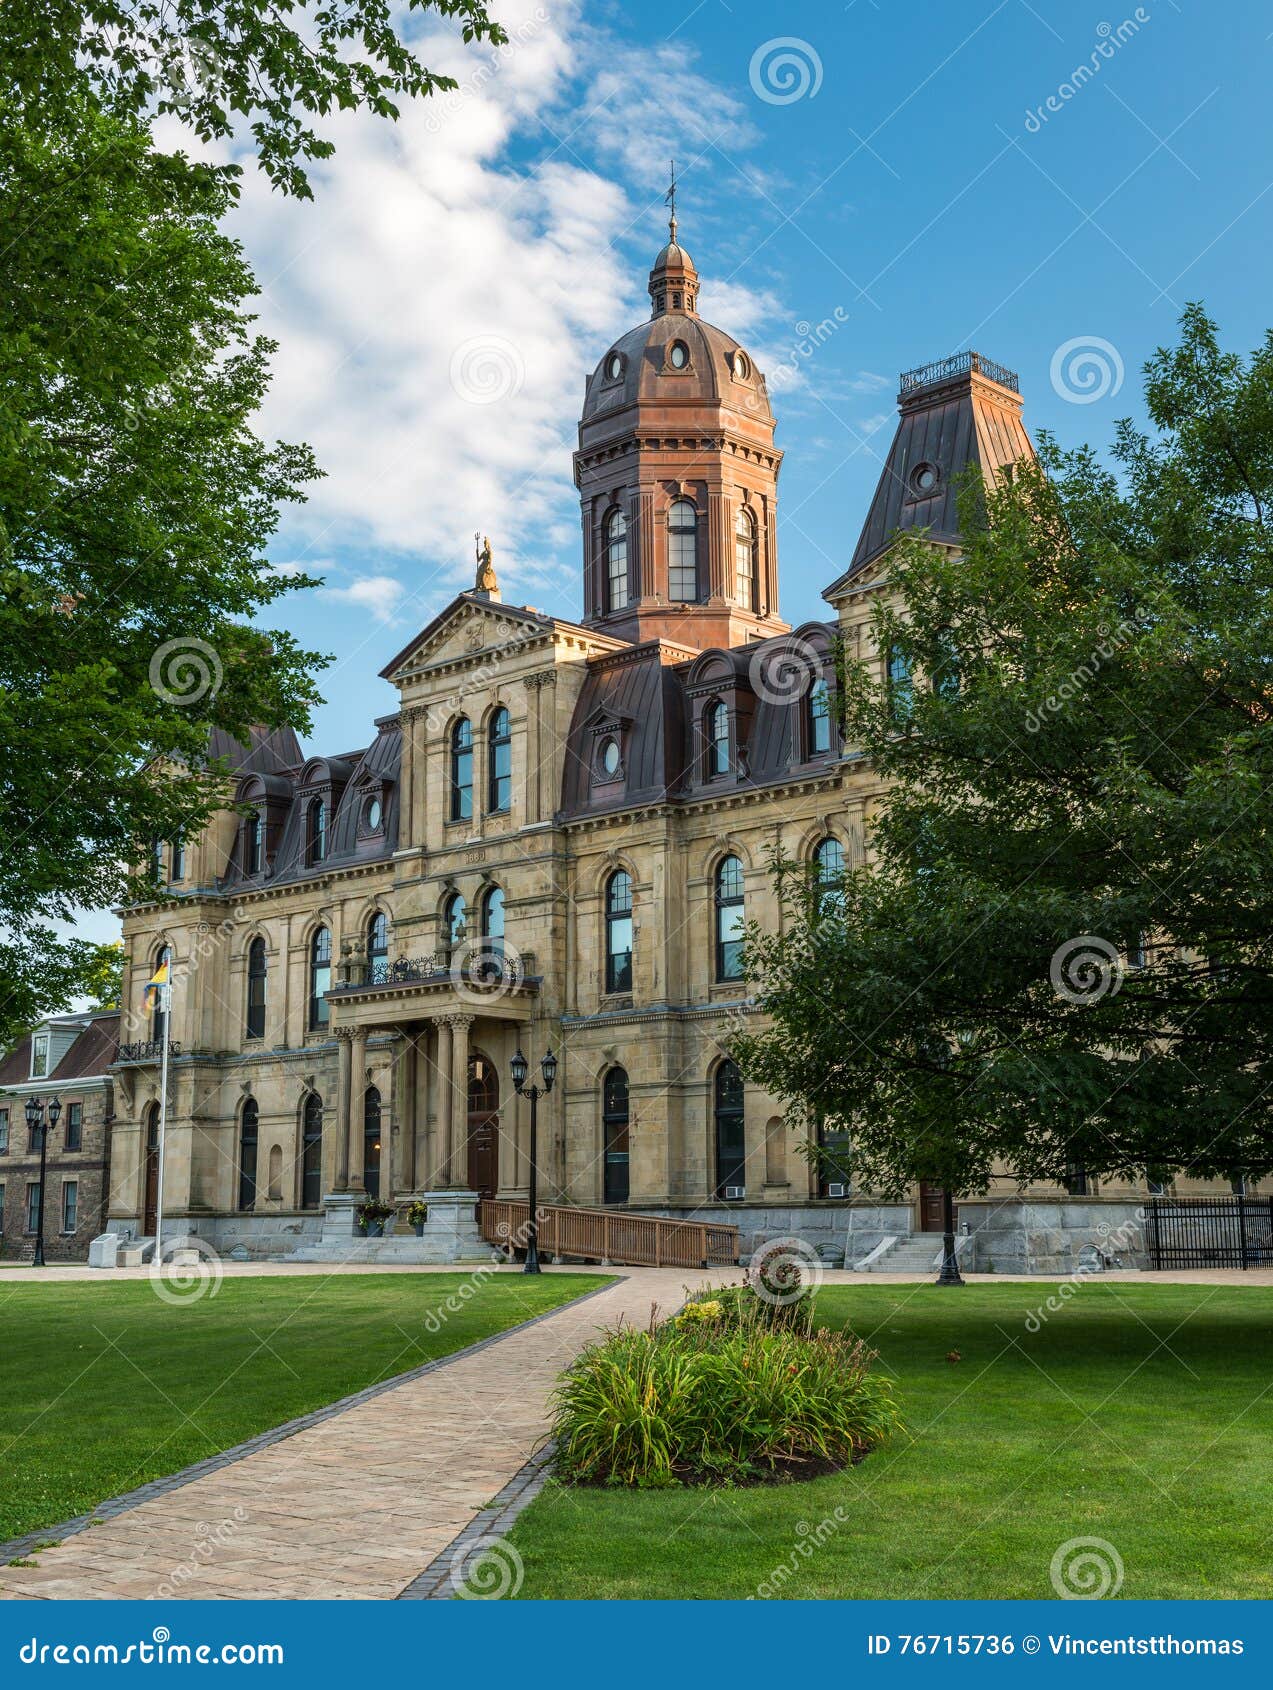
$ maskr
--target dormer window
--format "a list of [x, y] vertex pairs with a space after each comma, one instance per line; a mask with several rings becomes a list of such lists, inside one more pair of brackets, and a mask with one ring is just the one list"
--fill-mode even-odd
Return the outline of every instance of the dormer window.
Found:
[[[681, 339], [671, 342], [668, 352], [668, 362], [673, 369], [682, 370], [689, 365], [689, 351], [687, 346]], [[680, 310], [680, 295], [675, 295], [674, 300], [674, 309]]]
[[597, 761], [599, 773], [604, 779], [613, 780], [618, 778], [621, 768], [621, 754], [619, 744], [615, 737], [607, 736], [599, 744]]
[[315, 866], [323, 862], [327, 854], [327, 807], [323, 798], [316, 798], [311, 801], [307, 814], [307, 837], [306, 852], [308, 866]]
[[829, 696], [825, 682], [819, 679], [813, 681], [806, 695], [805, 720], [806, 757], [811, 758], [829, 753], [831, 746], [831, 729]]
[[616, 352], [610, 354], [606, 364], [606, 372], [607, 378], [613, 381], [617, 380], [622, 376], [624, 368], [623, 356]]
[[253, 810], [246, 816], [244, 826], [244, 860], [245, 872], [249, 875], [258, 875], [264, 870], [265, 848], [265, 820], [261, 811]]
[[47, 1077], [49, 1070], [50, 1035], [45, 1032], [33, 1034], [31, 1046], [31, 1079], [38, 1079]]
[[928, 462], [923, 462], [914, 469], [910, 478], [911, 495], [915, 498], [926, 498], [932, 496], [937, 490], [940, 484], [940, 472], [937, 466]]
[[708, 779], [724, 776], [730, 772], [731, 754], [729, 712], [724, 702], [717, 700], [709, 705], [705, 714], [706, 763]]

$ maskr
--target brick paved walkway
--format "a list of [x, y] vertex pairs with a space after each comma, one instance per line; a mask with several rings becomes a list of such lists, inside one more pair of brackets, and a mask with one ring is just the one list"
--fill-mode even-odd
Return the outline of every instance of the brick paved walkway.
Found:
[[548, 1395], [558, 1375], [585, 1342], [620, 1316], [644, 1324], [652, 1299], [668, 1309], [680, 1304], [686, 1287], [714, 1277], [685, 1270], [641, 1270], [588, 1298], [334, 1416], [39, 1552], [35, 1567], [0, 1567], [0, 1597], [10, 1599], [117, 1598], [189, 1598], [390, 1599], [412, 1582], [517, 1473], [546, 1431]]

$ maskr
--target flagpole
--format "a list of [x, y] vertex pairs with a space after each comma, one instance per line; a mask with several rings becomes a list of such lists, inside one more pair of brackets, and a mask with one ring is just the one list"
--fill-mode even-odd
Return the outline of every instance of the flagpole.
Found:
[[163, 1210], [164, 1194], [164, 1165], [168, 1088], [169, 1036], [171, 1013], [171, 983], [158, 987], [160, 996], [161, 1034], [160, 1107], [158, 1129], [158, 1145], [156, 1222], [154, 1260], [157, 1266], [162, 1260]]

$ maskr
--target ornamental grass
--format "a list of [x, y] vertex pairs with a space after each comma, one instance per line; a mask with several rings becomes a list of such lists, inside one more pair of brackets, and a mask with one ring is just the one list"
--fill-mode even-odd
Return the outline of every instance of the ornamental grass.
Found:
[[851, 1333], [773, 1328], [756, 1311], [740, 1312], [734, 1300], [707, 1293], [670, 1320], [653, 1320], [645, 1331], [621, 1324], [584, 1350], [555, 1390], [553, 1428], [558, 1476], [570, 1483], [644, 1487], [690, 1484], [741, 1484], [807, 1477], [839, 1469], [860, 1459], [902, 1423], [890, 1382], [872, 1373], [874, 1353]]

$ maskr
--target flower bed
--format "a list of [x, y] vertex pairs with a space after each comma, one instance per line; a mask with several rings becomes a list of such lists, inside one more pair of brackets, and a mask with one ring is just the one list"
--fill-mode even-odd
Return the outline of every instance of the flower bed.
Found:
[[672, 1319], [653, 1320], [645, 1331], [621, 1325], [584, 1350], [555, 1390], [553, 1431], [558, 1476], [571, 1483], [647, 1487], [683, 1484], [757, 1483], [813, 1476], [857, 1462], [901, 1423], [890, 1382], [871, 1373], [874, 1354], [852, 1334], [772, 1325], [750, 1292], [740, 1295], [730, 1288], [700, 1296]]

